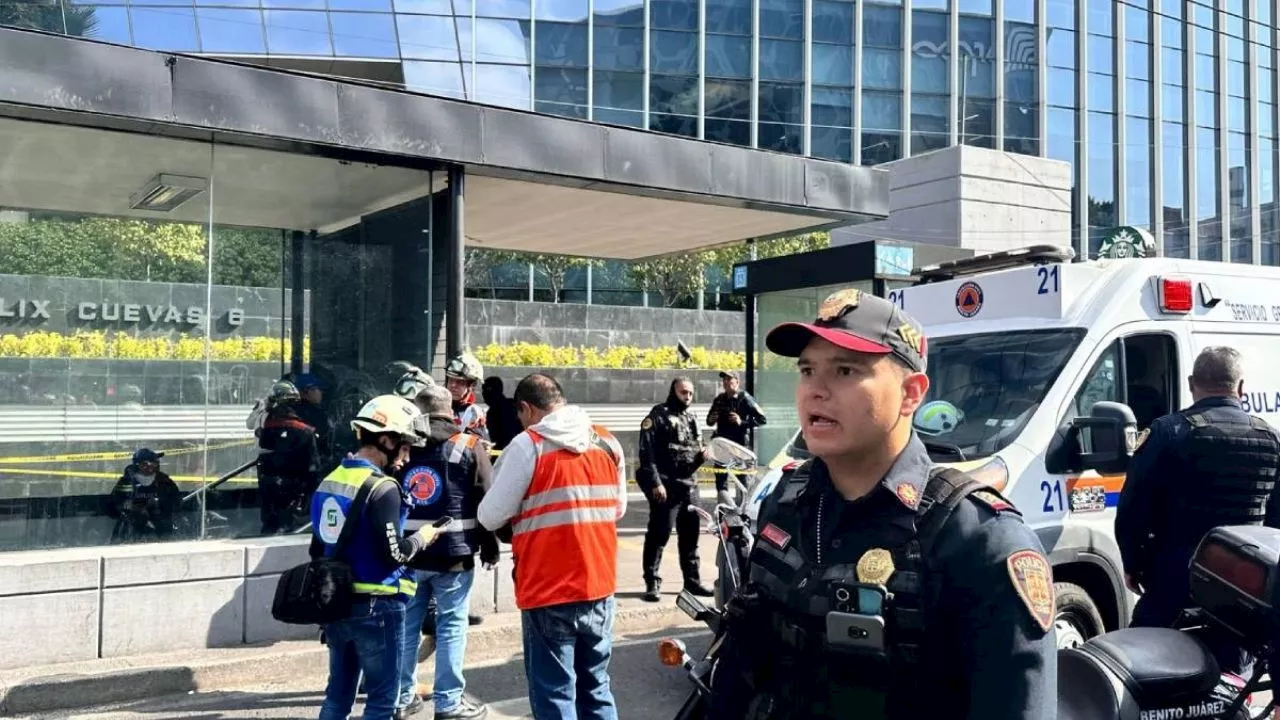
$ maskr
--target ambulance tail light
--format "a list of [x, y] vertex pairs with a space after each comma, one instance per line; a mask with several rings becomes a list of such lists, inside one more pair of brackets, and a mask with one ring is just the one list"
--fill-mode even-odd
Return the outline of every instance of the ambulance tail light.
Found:
[[1161, 277], [1159, 283], [1159, 295], [1160, 309], [1167, 313], [1189, 313], [1193, 310], [1194, 304], [1193, 284], [1189, 278], [1171, 277]]

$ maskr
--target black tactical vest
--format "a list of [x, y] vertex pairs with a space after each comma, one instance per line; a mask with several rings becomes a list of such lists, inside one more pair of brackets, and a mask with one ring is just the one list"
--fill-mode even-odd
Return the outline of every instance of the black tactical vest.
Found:
[[[831, 588], [839, 582], [857, 582], [856, 562], [818, 566], [801, 547], [802, 510], [797, 503], [808, 482], [811, 463], [807, 462], [783, 479], [784, 487], [770, 523], [791, 537], [784, 551], [767, 541], [757, 541], [748, 577], [773, 606], [785, 606], [785, 611], [771, 613], [774, 635], [780, 639], [783, 664], [794, 665], [812, 681], [794, 697], [773, 703], [772, 717], [790, 717], [785, 711], [789, 706], [795, 717], [822, 717], [853, 705], [867, 718], [879, 717], [889, 712], [898, 717], [909, 715], [912, 691], [894, 692], [916, 682], [929, 620], [927, 612], [937, 604], [941, 574], [932, 565], [934, 540], [953, 512], [975, 490], [995, 491], [953, 468], [934, 468], [924, 491], [915, 516], [915, 536], [890, 550], [895, 570], [886, 585], [891, 595], [884, 610], [886, 658], [875, 660], [835, 653], [824, 648], [826, 614], [835, 609]], [[843, 701], [840, 692], [823, 692], [840, 685], [858, 686], [860, 690], [843, 694], [856, 700]]]
[[1179, 441], [1178, 451], [1182, 461], [1184, 485], [1171, 494], [1177, 509], [1175, 526], [1168, 528], [1169, 533], [1196, 542], [1212, 528], [1223, 525], [1246, 524], [1261, 524], [1265, 518], [1267, 500], [1277, 480], [1277, 469], [1280, 464], [1280, 443], [1268, 424], [1260, 418], [1249, 416], [1249, 422], [1212, 419], [1201, 411], [1185, 415], [1191, 427]]
[[475, 464], [475, 452], [483, 450], [471, 434], [459, 433], [442, 443], [433, 444], [430, 448], [413, 448], [406, 471], [402, 475], [410, 506], [405, 528], [408, 533], [448, 515], [454, 519], [439, 539], [420, 552], [422, 557], [448, 558], [472, 555], [479, 551], [477, 512], [482, 489], [467, 484]]

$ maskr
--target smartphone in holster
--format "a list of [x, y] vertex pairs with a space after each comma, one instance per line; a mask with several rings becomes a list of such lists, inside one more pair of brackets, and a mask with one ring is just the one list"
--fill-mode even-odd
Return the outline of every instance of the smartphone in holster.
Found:
[[885, 625], [883, 617], [833, 611], [826, 615], [826, 643], [829, 649], [836, 651], [872, 655], [883, 655], [885, 651]]

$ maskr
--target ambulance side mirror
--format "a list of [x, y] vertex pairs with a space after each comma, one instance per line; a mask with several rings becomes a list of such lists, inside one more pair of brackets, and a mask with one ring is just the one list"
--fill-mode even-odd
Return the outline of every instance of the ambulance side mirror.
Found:
[[1137, 446], [1137, 423], [1133, 411], [1123, 403], [1103, 401], [1094, 404], [1088, 417], [1077, 417], [1072, 423], [1078, 455], [1078, 470], [1093, 470], [1101, 474], [1124, 473]]

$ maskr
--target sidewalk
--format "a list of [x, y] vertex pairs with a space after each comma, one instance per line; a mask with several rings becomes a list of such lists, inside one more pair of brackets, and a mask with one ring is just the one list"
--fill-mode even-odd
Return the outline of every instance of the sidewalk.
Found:
[[[35, 714], [61, 709], [88, 707], [159, 696], [232, 689], [276, 680], [312, 678], [316, 688], [322, 688], [327, 674], [327, 649], [318, 642], [314, 641], [282, 642], [268, 645], [157, 654], [33, 667], [0, 672], [0, 716]], [[643, 535], [624, 529], [619, 536], [619, 584], [615, 634], [620, 636], [644, 631], [697, 626], [673, 604], [681, 583], [673, 536], [668, 543], [662, 569], [665, 583], [663, 603], [647, 603], [641, 600], [640, 554]], [[468, 628], [467, 664], [515, 656], [521, 652], [520, 613], [516, 611], [487, 615], [483, 624]], [[704, 582], [710, 585], [714, 574], [714, 539], [705, 535], [700, 542]], [[431, 659], [426, 659], [421, 677], [430, 678]], [[433, 646], [424, 641], [424, 655]]]

